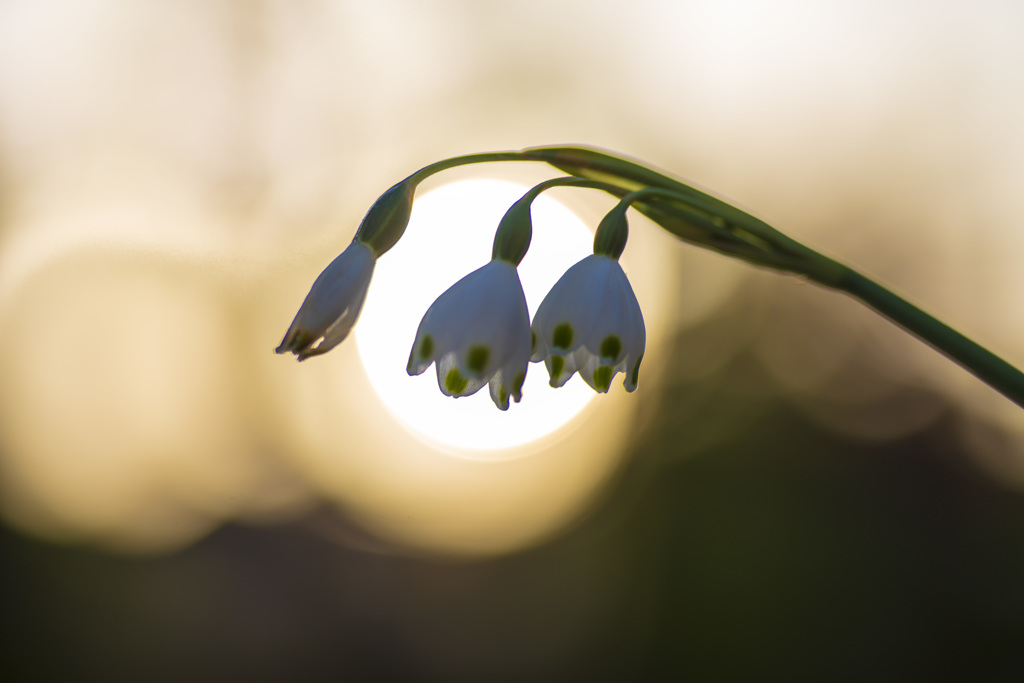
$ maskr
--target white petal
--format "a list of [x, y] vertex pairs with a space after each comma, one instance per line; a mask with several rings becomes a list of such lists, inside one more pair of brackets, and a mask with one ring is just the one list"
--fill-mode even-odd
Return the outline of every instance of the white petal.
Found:
[[635, 342], [636, 335], [644, 335], [642, 315], [636, 297], [621, 267], [616, 263], [610, 272], [601, 305], [602, 314], [581, 342], [594, 354], [602, 357], [606, 364], [617, 365], [628, 351], [629, 344]]
[[509, 397], [518, 402], [522, 399], [522, 390], [529, 364], [529, 349], [524, 343], [513, 356], [491, 379], [489, 383], [490, 395], [496, 406], [502, 410], [507, 410], [509, 406]]
[[577, 370], [577, 362], [575, 353], [551, 353], [544, 361], [550, 377], [549, 385], [555, 388], [559, 388], [567, 382]]
[[561, 348], [566, 352], [576, 349], [601, 315], [601, 302], [610, 268], [615, 262], [607, 257], [592, 254], [574, 265], [559, 279], [539, 306], [534, 318], [533, 331], [538, 335], [538, 348], [533, 355], [533, 360], [538, 361], [544, 357], [539, 349], [546, 351], [554, 348], [554, 336], [558, 326], [567, 323], [572, 331], [572, 339]]
[[585, 347], [581, 347], [575, 353], [579, 367], [578, 370], [580, 377], [593, 389], [599, 393], [606, 393], [607, 387], [599, 387], [595, 380], [595, 373], [601, 365], [599, 357], [592, 353]]
[[[565, 384], [574, 372], [578, 372], [589, 386], [602, 393], [607, 391], [616, 373], [627, 372], [625, 387], [630, 391], [636, 388], [629, 375], [643, 353], [646, 339], [642, 314], [627, 277], [617, 261], [606, 256], [592, 254], [569, 269], [552, 289], [539, 308], [533, 323], [533, 330], [538, 339], [531, 360], [544, 360], [551, 378], [551, 386], [559, 387]], [[553, 347], [556, 341], [562, 342], [562, 348]], [[565, 342], [571, 329], [571, 341]], [[568, 326], [560, 331], [559, 325]]]
[[450, 352], [441, 357], [436, 363], [436, 371], [439, 389], [447, 396], [458, 397], [473, 395], [486, 384], [488, 380], [468, 376], [461, 371], [455, 353]]
[[[492, 397], [500, 409], [508, 408], [507, 394], [520, 393], [514, 385], [517, 376], [525, 373], [530, 351], [530, 321], [524, 293], [515, 265], [495, 260], [463, 278], [447, 290], [431, 305], [419, 326], [408, 366], [409, 374], [420, 374], [433, 362], [436, 366], [439, 389], [448, 396], [463, 396], [472, 394], [490, 382]], [[504, 388], [506, 396], [502, 406], [501, 393]]]
[[[501, 261], [492, 261], [493, 266], [488, 273], [489, 281], [481, 282], [481, 288], [486, 296], [481, 306], [468, 320], [460, 335], [459, 356], [462, 370], [476, 376], [489, 376], [500, 369], [512, 356], [529, 352], [529, 314], [521, 284], [514, 266]], [[468, 367], [468, 360], [474, 347], [487, 349], [487, 360], [483, 369]]]
[[[299, 356], [299, 360], [327, 352], [346, 338], [359, 316], [377, 259], [370, 248], [358, 241], [353, 241], [317, 278], [290, 326], [281, 344], [277, 349], [278, 353], [292, 352]], [[320, 344], [314, 348], [313, 344], [319, 340]]]

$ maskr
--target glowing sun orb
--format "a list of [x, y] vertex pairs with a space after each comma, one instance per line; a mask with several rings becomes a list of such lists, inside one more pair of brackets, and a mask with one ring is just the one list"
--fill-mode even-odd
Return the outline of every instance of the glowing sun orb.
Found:
[[[455, 454], [484, 459], [517, 456], [512, 449], [552, 433], [582, 411], [595, 394], [578, 376], [556, 391], [548, 385], [548, 376], [543, 363], [530, 363], [521, 400], [503, 413], [493, 404], [486, 386], [474, 395], [457, 399], [444, 396], [438, 388], [434, 365], [416, 378], [407, 374], [406, 365], [418, 325], [430, 304], [453, 283], [489, 261], [495, 229], [506, 210], [530, 188], [512, 182], [490, 179], [473, 179], [453, 182], [417, 197], [407, 231], [398, 244], [378, 261], [363, 311], [355, 332], [359, 354], [373, 388], [391, 413], [413, 433]], [[544, 193], [532, 203], [533, 241], [519, 269], [531, 317], [552, 285], [571, 266], [592, 251], [593, 233], [573, 212]]]

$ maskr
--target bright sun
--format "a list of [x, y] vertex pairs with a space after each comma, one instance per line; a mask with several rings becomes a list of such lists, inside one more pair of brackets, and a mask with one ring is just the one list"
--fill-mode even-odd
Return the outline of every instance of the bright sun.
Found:
[[[405, 367], [417, 327], [429, 305], [454, 282], [489, 261], [495, 228], [506, 209], [530, 188], [515, 183], [490, 179], [472, 179], [447, 184], [417, 198], [410, 223], [403, 239], [378, 262], [361, 318], [355, 332], [359, 353], [373, 388], [390, 411], [409, 429], [430, 441], [470, 457], [488, 458], [501, 457], [496, 451], [522, 445], [555, 431], [584, 409], [595, 393], [576, 376], [560, 389], [550, 389], [544, 364], [531, 364], [523, 390], [523, 401], [502, 412], [494, 406], [485, 387], [474, 395], [456, 400], [440, 394], [433, 366], [421, 376], [408, 377]], [[592, 251], [593, 233], [574, 213], [550, 197], [542, 194], [533, 204], [533, 242], [519, 269], [531, 316], [552, 285], [572, 265]]]

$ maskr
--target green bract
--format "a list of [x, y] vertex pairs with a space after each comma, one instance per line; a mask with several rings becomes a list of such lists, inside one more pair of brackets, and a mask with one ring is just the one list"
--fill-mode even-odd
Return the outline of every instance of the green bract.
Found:
[[410, 219], [413, 197], [416, 185], [413, 180], [407, 179], [390, 188], [371, 206], [357, 230], [355, 238], [370, 247], [378, 257], [394, 246], [403, 235]]

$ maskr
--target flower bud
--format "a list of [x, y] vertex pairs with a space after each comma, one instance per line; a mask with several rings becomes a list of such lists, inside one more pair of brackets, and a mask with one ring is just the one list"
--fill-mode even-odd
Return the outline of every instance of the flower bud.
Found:
[[410, 218], [414, 193], [416, 185], [410, 177], [393, 186], [378, 198], [365, 215], [355, 235], [355, 239], [371, 248], [377, 258], [394, 246], [404, 233]]
[[371, 247], [354, 240], [345, 251], [332, 261], [316, 280], [277, 349], [277, 353], [293, 353], [301, 360], [325, 353], [341, 343], [348, 335], [359, 316], [372, 276], [376, 260]]
[[596, 231], [594, 241], [594, 254], [603, 255], [616, 260], [619, 258], [626, 245], [628, 237], [628, 222], [626, 216], [629, 203], [624, 200], [617, 204], [601, 221]]
[[531, 204], [536, 195], [533, 190], [511, 206], [505, 214], [500, 222], [496, 232], [492, 250], [492, 258], [508, 262], [515, 266], [519, 265], [527, 252], [532, 238]]

